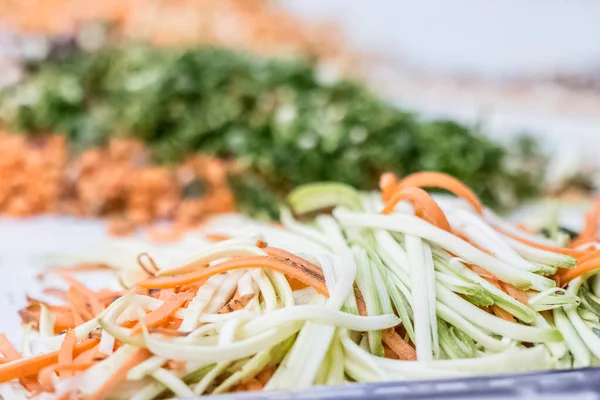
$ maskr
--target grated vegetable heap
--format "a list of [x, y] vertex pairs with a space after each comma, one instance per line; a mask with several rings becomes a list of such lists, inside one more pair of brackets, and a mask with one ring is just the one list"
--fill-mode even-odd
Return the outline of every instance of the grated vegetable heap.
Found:
[[[108, 255], [88, 255], [85, 261], [110, 264], [123, 289], [92, 291], [72, 275], [90, 267], [89, 263], [75, 268], [57, 267], [45, 272], [64, 281], [66, 289], [48, 288], [46, 294], [56, 297], [53, 304], [32, 298], [21, 314], [27, 331], [20, 352], [4, 337], [0, 337], [0, 394], [6, 398], [25, 398], [148, 399], [203, 395], [257, 390], [302, 389], [317, 385], [337, 385], [353, 382], [441, 378], [591, 366], [600, 360], [600, 283], [594, 276], [600, 266], [598, 231], [600, 200], [586, 217], [586, 228], [572, 243], [567, 236], [542, 237], [514, 226], [487, 209], [468, 187], [453, 177], [438, 172], [420, 172], [399, 179], [393, 174], [382, 175], [379, 192], [362, 192], [341, 183], [315, 183], [299, 187], [288, 196], [288, 206], [281, 209], [281, 226], [270, 225], [237, 215], [219, 218], [205, 225], [202, 232], [227, 239], [202, 248], [186, 247], [186, 260], [159, 263], [148, 253], [118, 261]], [[441, 188], [456, 196], [431, 196], [424, 188]]]

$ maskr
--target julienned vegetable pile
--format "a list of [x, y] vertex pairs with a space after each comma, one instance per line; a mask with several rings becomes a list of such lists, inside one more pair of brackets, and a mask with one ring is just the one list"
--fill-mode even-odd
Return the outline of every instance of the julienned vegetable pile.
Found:
[[[124, 289], [92, 291], [73, 277], [72, 272], [90, 268], [89, 263], [73, 269], [59, 267], [46, 272], [62, 279], [69, 289], [49, 288], [44, 292], [61, 302], [53, 305], [33, 299], [21, 313], [27, 329], [20, 354], [4, 337], [1, 341], [0, 389], [7, 398], [24, 398], [29, 393], [91, 399], [151, 399], [255, 390], [268, 390], [361, 382], [452, 377], [597, 365], [600, 354], [600, 303], [598, 279], [593, 277], [600, 267], [598, 236], [600, 201], [588, 215], [585, 229], [570, 245], [566, 237], [541, 237], [517, 228], [486, 209], [472, 191], [455, 178], [440, 173], [422, 172], [399, 179], [388, 173], [381, 178], [381, 193], [362, 192], [341, 183], [310, 184], [297, 189], [288, 197], [290, 209], [281, 209], [282, 226], [264, 224], [239, 215], [223, 217], [208, 224], [203, 231], [228, 238], [199, 250], [193, 240], [179, 248], [182, 254], [193, 251], [185, 261], [158, 264], [149, 254], [117, 260], [112, 252], [76, 257], [81, 261], [111, 263]], [[431, 197], [424, 188], [445, 188], [458, 197]]]
[[268, 59], [224, 49], [200, 47], [185, 50], [159, 49], [141, 45], [109, 45], [95, 53], [87, 53], [76, 48], [44, 61], [31, 63], [30, 72], [23, 81], [5, 90], [0, 97], [0, 119], [6, 127], [37, 137], [52, 132], [66, 135], [73, 153], [96, 146], [105, 146], [112, 137], [139, 139], [149, 145], [154, 161], [162, 163], [181, 162], [191, 155], [199, 153], [237, 162], [230, 172], [230, 181], [239, 209], [257, 214], [276, 211], [278, 201], [293, 188], [304, 183], [327, 180], [343, 182], [361, 189], [375, 189], [373, 183], [382, 172], [389, 171], [402, 175], [422, 170], [437, 170], [452, 174], [474, 188], [486, 203], [496, 208], [509, 206], [539, 191], [543, 168], [539, 154], [529, 146], [514, 145], [506, 149], [480, 134], [475, 128], [448, 121], [426, 121], [386, 103], [360, 84], [339, 78], [323, 67], [299, 60]]

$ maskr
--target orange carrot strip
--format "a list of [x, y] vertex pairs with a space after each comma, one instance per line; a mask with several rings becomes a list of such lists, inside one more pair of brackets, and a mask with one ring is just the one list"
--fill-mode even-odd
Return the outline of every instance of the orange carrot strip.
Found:
[[394, 189], [398, 182], [398, 178], [392, 173], [385, 173], [380, 176], [379, 186], [381, 190], [382, 194], [382, 200], [386, 203], [389, 201], [393, 194]]
[[417, 359], [416, 350], [402, 339], [394, 329], [390, 328], [383, 331], [382, 334], [382, 339], [385, 344], [397, 355], [400, 360], [408, 360], [413, 361]]
[[491, 307], [496, 316], [507, 321], [512, 322], [516, 322], [516, 321], [512, 314], [509, 313], [495, 304], [491, 306]]
[[[17, 359], [8, 363], [0, 365], [0, 383], [4, 383], [13, 380], [38, 374], [40, 370], [46, 367], [57, 363], [59, 350], [33, 357]], [[94, 338], [95, 339], [85, 339], [75, 346], [73, 353], [76, 356], [98, 344], [99, 340]]]
[[563, 248], [548, 246], [536, 243], [529, 240], [516, 235], [510, 232], [508, 232], [500, 228], [496, 227], [495, 229], [504, 235], [525, 244], [539, 249], [553, 252], [565, 255], [568, 255], [577, 258], [583, 255], [587, 254], [587, 252], [583, 251]]
[[256, 377], [261, 384], [266, 385], [267, 383], [271, 378], [274, 374], [277, 368], [275, 365], [269, 365], [265, 367], [257, 374], [257, 376]]
[[9, 359], [8, 359], [4, 357], [0, 357], [0, 364], [6, 363], [9, 362]]
[[301, 281], [314, 288], [321, 294], [328, 295], [328, 293], [322, 273], [317, 273], [301, 264], [297, 263], [292, 260], [284, 260], [270, 256], [251, 256], [236, 258], [222, 262], [211, 267], [204, 268], [190, 273], [180, 275], [160, 277], [148, 279], [139, 283], [138, 286], [148, 288], [167, 288], [180, 286], [202, 280], [221, 273], [236, 269], [259, 268], [270, 268], [291, 276]]
[[417, 187], [421, 188], [428, 187], [433, 187], [445, 189], [468, 202], [475, 210], [479, 215], [483, 214], [483, 205], [479, 199], [467, 186], [457, 179], [447, 174], [438, 172], [419, 172], [410, 175], [402, 179], [396, 186], [396, 190], [400, 190], [409, 187]]
[[600, 251], [598, 250], [592, 250], [594, 251], [590, 251], [586, 254], [577, 259], [579, 265], [580, 264], [584, 263], [592, 259], [596, 258], [600, 256]]
[[69, 303], [74, 311], [82, 318], [84, 322], [93, 319], [94, 315], [91, 309], [91, 305], [86, 302], [87, 298], [79, 293], [75, 288], [71, 287], [67, 294]]
[[[190, 292], [179, 293], [174, 295], [155, 310], [148, 314], [144, 318], [144, 322], [147, 327], [154, 327], [162, 323], [170, 317], [188, 301], [189, 301], [194, 297], [194, 293], [190, 291]], [[142, 331], [141, 325], [137, 325], [132, 332], [133, 335], [140, 334]]]
[[97, 297], [97, 294], [75, 279], [68, 274], [60, 272], [56, 274], [72, 287], [76, 289], [79, 293], [87, 297], [94, 315], [100, 314], [105, 308], [102, 304]]
[[317, 273], [322, 274], [322, 269], [318, 266], [292, 253], [282, 249], [273, 247], [265, 247], [261, 249], [269, 255], [281, 259], [285, 261], [290, 261], [294, 263], [302, 265], [304, 268], [309, 269]]
[[49, 366], [42, 369], [38, 374], [37, 379], [43, 392], [54, 392], [53, 372], [54, 374], [53, 366]]
[[162, 289], [159, 294], [159, 300], [166, 301], [172, 297], [175, 293], [175, 289], [173, 288], [168, 288], [166, 289]]
[[54, 383], [52, 377], [53, 372], [58, 372], [59, 376], [66, 376], [67, 372], [71, 377], [74, 372], [82, 371], [86, 370], [97, 363], [93, 362], [86, 362], [88, 363], [66, 364], [57, 364], [46, 367], [41, 370], [38, 375], [38, 380], [40, 383], [42, 391], [49, 392], [54, 391]]
[[525, 291], [519, 289], [510, 284], [502, 282], [500, 282], [500, 285], [503, 291], [518, 301], [525, 305], [529, 305], [528, 300], [528, 298], [525, 292]]
[[74, 358], [73, 363], [76, 364], [86, 364], [96, 360], [94, 360], [94, 359], [98, 353], [98, 346], [95, 346], [81, 353], [76, 357]]
[[562, 271], [558, 276], [560, 281], [560, 285], [563, 286], [567, 283], [576, 278], [585, 274], [586, 273], [600, 268], [600, 257], [599, 257], [587, 261], [587, 262], [578, 265], [574, 268]]
[[299, 290], [309, 287], [306, 284], [294, 278], [290, 277], [286, 277], [292, 291]]
[[421, 189], [416, 187], [405, 187], [395, 191], [390, 199], [386, 204], [384, 209], [382, 210], [382, 214], [390, 214], [401, 200], [407, 200], [412, 204], [415, 210], [415, 214], [419, 217], [447, 231], [451, 230], [450, 225], [445, 215], [439, 206], [435, 201], [428, 193]]
[[598, 233], [600, 220], [600, 199], [596, 199], [590, 212], [586, 214], [585, 219], [585, 224], [583, 229], [580, 234], [576, 239], [572, 241], [571, 246], [576, 247], [588, 242], [593, 242], [597, 241], [598, 237]]
[[213, 242], [219, 242], [224, 241], [230, 239], [230, 237], [225, 235], [215, 234], [208, 233], [204, 234], [205, 238]]
[[119, 383], [126, 379], [127, 373], [134, 367], [149, 358], [152, 354], [146, 349], [140, 348], [120, 367], [113, 374], [95, 393], [88, 397], [88, 400], [103, 400], [109, 396], [110, 394]]
[[[58, 356], [58, 364], [71, 364], [73, 361], [73, 352], [77, 339], [75, 332], [72, 330], [68, 330], [66, 333], [60, 348]], [[72, 376], [72, 371], [64, 371], [59, 373], [60, 379]]]

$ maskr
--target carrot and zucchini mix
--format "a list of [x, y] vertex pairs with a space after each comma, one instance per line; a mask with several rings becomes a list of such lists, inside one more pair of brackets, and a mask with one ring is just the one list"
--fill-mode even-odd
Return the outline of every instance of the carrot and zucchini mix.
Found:
[[[301, 389], [316, 385], [338, 385], [353, 382], [441, 378], [591, 366], [600, 358], [600, 284], [594, 275], [600, 268], [598, 228], [600, 213], [598, 204], [587, 214], [585, 227], [578, 238], [543, 237], [515, 226], [488, 210], [465, 184], [446, 174], [425, 171], [401, 178], [386, 173], [380, 180], [381, 192], [362, 192], [340, 183], [313, 183], [291, 192], [287, 206], [281, 209], [281, 225], [267, 224], [238, 215], [213, 219], [201, 231], [214, 239], [214, 244], [198, 248], [183, 261], [162, 263], [145, 253], [112, 270], [124, 287], [120, 290], [92, 290], [83, 283], [91, 264], [76, 268], [50, 268], [44, 273], [64, 282], [63, 288], [48, 288], [44, 294], [57, 300], [51, 303], [32, 298], [21, 312], [26, 332], [19, 351], [5, 336], [0, 336], [0, 395], [9, 398], [161, 399], [258, 390]], [[452, 195], [430, 195], [424, 188], [441, 188]], [[94, 260], [102, 269], [110, 261], [99, 256]]]

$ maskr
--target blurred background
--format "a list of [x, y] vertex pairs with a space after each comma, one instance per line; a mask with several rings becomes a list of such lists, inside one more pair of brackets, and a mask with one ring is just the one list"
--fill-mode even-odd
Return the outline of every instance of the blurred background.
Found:
[[598, 184], [597, 151], [600, 141], [600, 29], [600, 3], [593, 1], [495, 1], [457, 0], [393, 1], [291, 0], [269, 1], [143, 0], [78, 2], [63, 0], [0, 1], [0, 213], [15, 217], [51, 214], [108, 218], [110, 234], [125, 235], [160, 222], [170, 227], [155, 238], [170, 237], [216, 213], [240, 210], [262, 218], [274, 218], [278, 203], [293, 186], [310, 181], [337, 180], [368, 189], [376, 188], [378, 174], [391, 170], [401, 175], [420, 170], [443, 170], [465, 180], [490, 206], [507, 213], [532, 200], [586, 201]]

